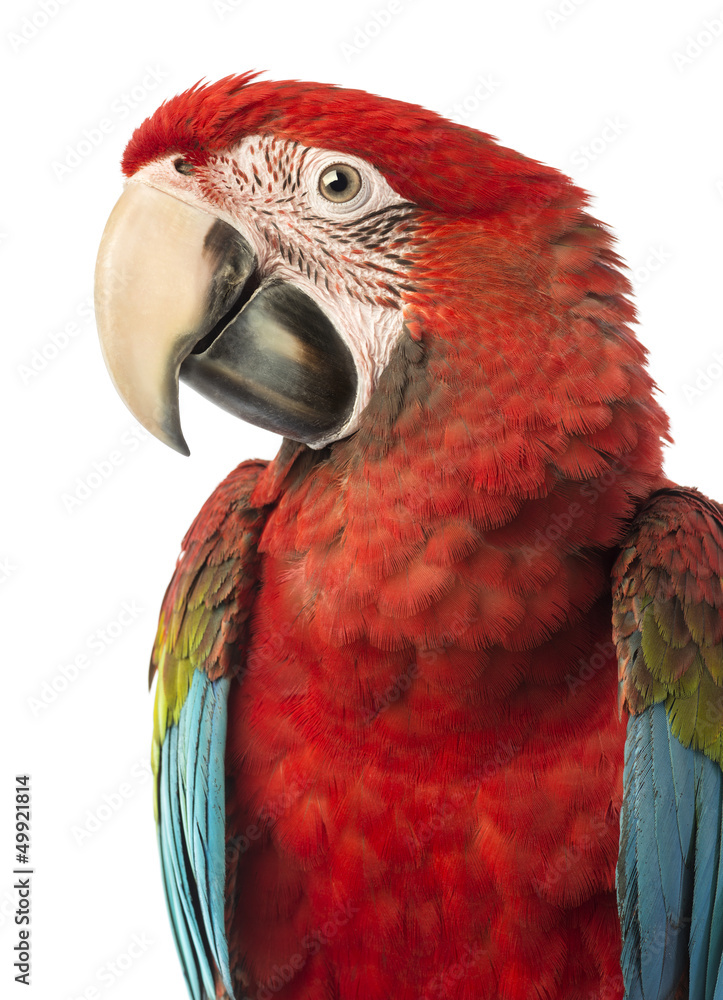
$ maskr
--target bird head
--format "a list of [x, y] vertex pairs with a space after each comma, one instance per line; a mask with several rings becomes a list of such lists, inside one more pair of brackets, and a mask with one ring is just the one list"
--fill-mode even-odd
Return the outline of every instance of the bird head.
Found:
[[161, 440], [187, 454], [179, 418], [178, 379], [245, 420], [318, 450], [359, 432], [366, 443], [422, 425], [432, 453], [443, 443], [461, 469], [474, 451], [468, 473], [489, 487], [511, 474], [521, 495], [538, 495], [557, 473], [582, 478], [600, 473], [614, 456], [637, 447], [638, 428], [647, 424], [644, 465], [657, 470], [666, 419], [652, 397], [652, 382], [644, 369], [645, 352], [628, 328], [634, 314], [609, 232], [585, 212], [586, 195], [561, 173], [497, 144], [491, 137], [413, 105], [318, 83], [256, 81], [249, 73], [193, 88], [166, 102], [135, 131], [124, 154], [125, 187], [103, 234], [96, 272], [96, 310], [104, 355], [117, 389], [138, 420]]

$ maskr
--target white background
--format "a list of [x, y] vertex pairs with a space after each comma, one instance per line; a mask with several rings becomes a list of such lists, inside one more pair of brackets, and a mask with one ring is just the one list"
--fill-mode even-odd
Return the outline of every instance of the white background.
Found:
[[[3, 996], [88, 1000], [185, 996], [161, 895], [147, 766], [152, 708], [145, 681], [158, 608], [184, 533], [205, 497], [233, 466], [246, 457], [274, 455], [279, 439], [237, 422], [185, 390], [181, 410], [192, 457], [186, 460], [151, 439], [132, 445], [134, 422], [108, 381], [89, 310], [95, 255], [103, 226], [122, 186], [118, 160], [133, 128], [165, 98], [197, 81], [255, 68], [274, 79], [296, 78], [338, 83], [425, 105], [499, 137], [501, 142], [562, 169], [594, 194], [593, 212], [613, 227], [634, 274], [641, 327], [676, 442], [667, 452], [668, 475], [723, 500], [719, 429], [723, 415], [723, 340], [720, 297], [723, 218], [723, 152], [720, 103], [723, 92], [723, 8], [714, 4], [615, 0], [487, 0], [379, 0], [367, 3], [224, 0], [43, 0], [3, 4], [0, 27], [3, 122], [0, 189], [3, 361], [0, 370], [3, 486], [0, 536], [3, 685], [0, 809], [0, 990]], [[15, 773], [29, 772], [33, 786], [33, 986], [13, 983], [12, 793]], [[69, 502], [85, 479], [115, 451], [121, 454], [112, 474], [82, 502]], [[85, 130], [101, 140], [88, 151]], [[111, 120], [106, 133], [96, 133], [101, 119]]]

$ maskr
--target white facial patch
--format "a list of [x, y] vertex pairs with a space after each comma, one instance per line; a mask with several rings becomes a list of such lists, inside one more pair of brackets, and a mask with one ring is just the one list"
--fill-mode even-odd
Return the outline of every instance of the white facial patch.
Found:
[[[178, 154], [152, 162], [137, 172], [129, 183], [146, 183], [233, 225], [255, 250], [262, 280], [277, 279], [296, 284], [323, 309], [350, 350], [358, 373], [357, 399], [349, 419], [341, 430], [310, 445], [316, 449], [356, 431], [362, 410], [367, 405], [403, 329], [403, 290], [411, 288], [409, 271], [414, 261], [415, 206], [398, 195], [376, 169], [359, 157], [265, 136], [247, 137], [234, 148], [211, 157], [206, 165], [189, 170]], [[361, 182], [349, 200], [333, 201], [323, 195], [338, 174], [342, 188], [347, 175]]]

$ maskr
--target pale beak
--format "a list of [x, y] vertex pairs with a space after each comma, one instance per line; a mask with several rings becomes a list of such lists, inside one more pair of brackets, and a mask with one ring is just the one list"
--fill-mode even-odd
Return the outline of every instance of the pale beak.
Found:
[[318, 448], [342, 431], [354, 408], [358, 382], [353, 355], [324, 311], [294, 279], [260, 275], [252, 245], [236, 228], [208, 213], [144, 183], [130, 182], [113, 210], [100, 243], [95, 282], [96, 317], [105, 361], [119, 394], [140, 423], [161, 440], [183, 454], [190, 453], [181, 430], [178, 400], [179, 377], [213, 402], [246, 421]]
[[233, 227], [211, 215], [172, 196], [144, 184], [130, 182], [115, 205], [102, 236], [95, 273], [95, 308], [104, 360], [121, 397], [139, 422], [159, 439], [183, 454], [190, 454], [181, 429], [178, 402], [178, 382], [181, 363], [229, 310], [254, 269], [254, 255], [248, 244]]

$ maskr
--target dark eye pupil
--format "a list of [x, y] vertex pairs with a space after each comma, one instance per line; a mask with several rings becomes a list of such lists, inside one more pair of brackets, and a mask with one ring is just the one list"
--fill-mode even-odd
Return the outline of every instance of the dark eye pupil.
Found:
[[329, 201], [339, 203], [352, 203], [362, 189], [362, 179], [355, 167], [340, 163], [338, 164], [331, 164], [321, 173], [319, 181], [319, 191]]
[[329, 173], [325, 179], [328, 188], [337, 193], [340, 193], [346, 190], [349, 185], [349, 180], [346, 175], [335, 169], [329, 172]]

